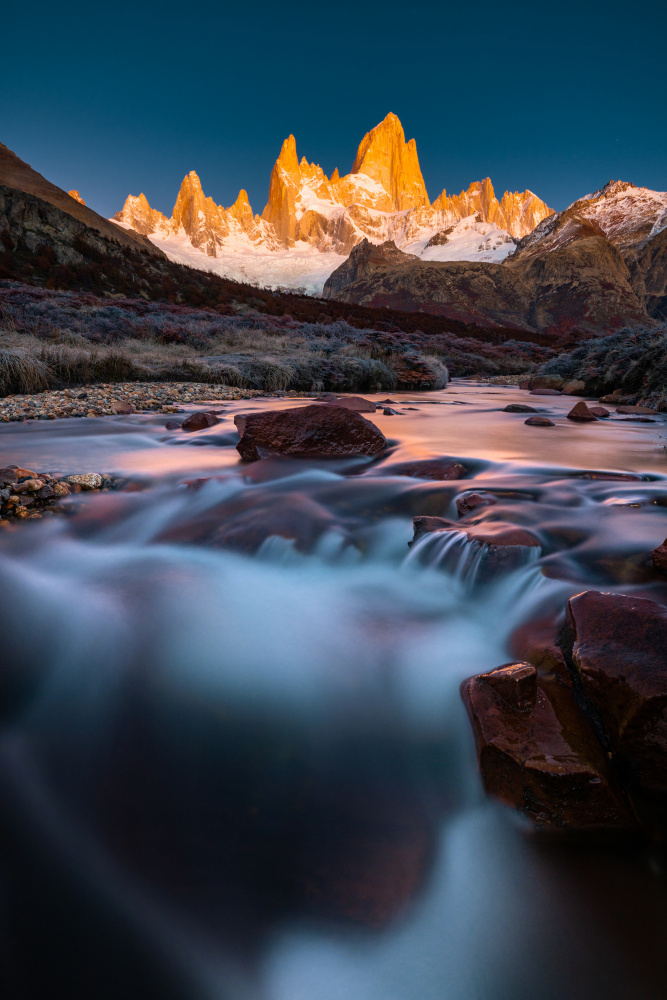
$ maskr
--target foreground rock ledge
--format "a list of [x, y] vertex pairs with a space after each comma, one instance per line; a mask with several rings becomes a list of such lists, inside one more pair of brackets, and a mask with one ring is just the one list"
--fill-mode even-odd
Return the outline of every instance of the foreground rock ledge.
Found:
[[315, 404], [309, 406], [280, 410], [274, 410], [235, 416], [235, 423], [241, 436], [237, 449], [244, 460], [253, 461], [273, 455], [284, 455], [300, 458], [334, 458], [356, 456], [374, 456], [385, 448], [386, 440], [381, 431], [371, 422], [355, 411], [335, 404]]
[[461, 692], [471, 719], [483, 782], [488, 793], [528, 816], [537, 826], [576, 830], [593, 828], [640, 829], [664, 845], [667, 835], [667, 608], [648, 599], [587, 591], [569, 600], [566, 624], [558, 639], [562, 657], [542, 656], [539, 645], [527, 653], [534, 661], [507, 665], [464, 681]]

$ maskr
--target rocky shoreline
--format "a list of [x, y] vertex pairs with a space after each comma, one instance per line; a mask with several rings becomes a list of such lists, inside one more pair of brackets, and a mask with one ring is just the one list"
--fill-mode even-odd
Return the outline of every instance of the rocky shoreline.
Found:
[[[124, 383], [99, 383], [71, 389], [51, 390], [33, 394], [13, 395], [0, 399], [0, 421], [7, 422], [37, 419], [52, 419], [76, 417], [90, 417], [147, 412], [173, 413], [180, 412], [181, 406], [206, 401], [224, 401], [246, 399], [266, 394], [258, 390], [248, 390], [222, 385], [188, 382], [128, 382]], [[294, 395], [298, 394], [275, 392], [275, 396]]]

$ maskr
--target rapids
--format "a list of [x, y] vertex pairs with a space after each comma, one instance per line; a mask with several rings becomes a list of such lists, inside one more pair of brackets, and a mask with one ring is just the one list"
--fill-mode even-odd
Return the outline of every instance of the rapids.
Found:
[[[72, 498], [74, 516], [25, 525], [0, 537], [3, 696], [0, 755], [2, 973], [9, 998], [255, 1000], [574, 1000], [595, 997], [641, 1000], [663, 996], [667, 966], [663, 937], [667, 908], [663, 859], [622, 843], [566, 843], [533, 833], [482, 794], [459, 686], [463, 678], [511, 660], [510, 637], [520, 625], [561, 614], [567, 598], [587, 588], [642, 595], [667, 604], [667, 585], [648, 568], [647, 555], [667, 536], [667, 425], [611, 419], [580, 425], [564, 419], [574, 400], [456, 380], [442, 393], [392, 395], [400, 416], [370, 415], [390, 441], [380, 460], [238, 462], [234, 413], [297, 405], [294, 400], [257, 399], [220, 406], [220, 424], [193, 435], [166, 430], [164, 414], [6, 424], [0, 428], [0, 462], [56, 473], [100, 471], [128, 478], [138, 489]], [[465, 523], [508, 522], [531, 531], [540, 541], [501, 574], [483, 573], [480, 546], [460, 533], [425, 536], [410, 547], [414, 515], [458, 518], [455, 501], [465, 491], [492, 494], [498, 503], [478, 509]], [[392, 472], [399, 463], [443, 456], [454, 458], [468, 469], [462, 482], [425, 481]], [[503, 406], [528, 400], [557, 423], [553, 428], [530, 427]], [[636, 474], [641, 480], [592, 478], [592, 473]], [[298, 524], [295, 540], [280, 535], [284, 523]]]

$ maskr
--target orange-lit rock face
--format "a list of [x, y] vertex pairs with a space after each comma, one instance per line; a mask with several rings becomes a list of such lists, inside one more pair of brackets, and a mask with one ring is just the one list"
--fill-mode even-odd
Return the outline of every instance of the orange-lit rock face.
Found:
[[429, 206], [429, 199], [419, 165], [415, 140], [406, 143], [403, 127], [396, 115], [389, 113], [383, 122], [367, 133], [360, 145], [351, 171], [353, 175], [362, 174], [378, 182], [387, 194], [386, 202], [373, 206], [382, 211], [398, 211]]
[[78, 202], [85, 207], [85, 202], [78, 191], [73, 189], [68, 192], [69, 196]]
[[466, 218], [472, 215], [479, 215], [481, 221], [489, 222], [519, 238], [529, 234], [542, 219], [552, 214], [552, 210], [532, 192], [505, 192], [499, 202], [496, 196], [491, 180], [487, 178], [482, 181], [471, 184], [467, 191], [462, 191], [459, 195], [447, 196], [445, 189], [431, 206], [446, 215], [458, 219]]
[[360, 144], [350, 174], [340, 177], [337, 167], [329, 179], [319, 165], [298, 157], [295, 137], [291, 134], [284, 142], [271, 174], [267, 202], [261, 217], [254, 215], [245, 191], [241, 191], [235, 204], [226, 209], [204, 195], [198, 175], [192, 170], [183, 181], [171, 219], [151, 209], [144, 196], [130, 196], [116, 219], [143, 233], [186, 234], [194, 246], [214, 257], [221, 246], [241, 243], [268, 250], [286, 249], [300, 242], [323, 251], [347, 253], [365, 237], [379, 244], [391, 238], [401, 247], [429, 236], [471, 215], [507, 230], [513, 237], [523, 237], [552, 211], [531, 192], [505, 193], [499, 202], [488, 178], [456, 196], [447, 196], [445, 190], [431, 206], [419, 164], [415, 139], [406, 142], [403, 128], [397, 116], [391, 113], [365, 136]]

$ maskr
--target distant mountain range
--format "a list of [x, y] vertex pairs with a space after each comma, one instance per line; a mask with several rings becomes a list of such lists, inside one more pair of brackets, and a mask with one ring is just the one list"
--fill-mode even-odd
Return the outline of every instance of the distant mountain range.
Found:
[[241, 190], [235, 203], [226, 209], [204, 195], [199, 177], [193, 170], [184, 178], [170, 219], [151, 207], [144, 194], [129, 196], [114, 221], [149, 237], [173, 259], [235, 278], [272, 286], [301, 287], [319, 294], [327, 277], [364, 237], [377, 244], [390, 239], [402, 248], [427, 260], [501, 261], [514, 247], [515, 240], [528, 234], [553, 211], [532, 192], [505, 192], [499, 201], [489, 178], [471, 184], [467, 191], [451, 196], [444, 190], [431, 204], [422, 175], [414, 139], [407, 142], [399, 119], [392, 113], [362, 138], [350, 173], [340, 178], [337, 168], [328, 178], [319, 165], [298, 160], [294, 135], [285, 140], [270, 177], [268, 201], [261, 216], [253, 213], [245, 190]]
[[[406, 143], [400, 121], [391, 114], [362, 140], [350, 175], [326, 177], [318, 166], [297, 160], [293, 137], [287, 140], [271, 175], [268, 203], [261, 217], [253, 215], [243, 191], [231, 209], [221, 208], [204, 196], [196, 174], [185, 177], [171, 220], [152, 209], [144, 197], [129, 199], [117, 221], [106, 220], [89, 208], [78, 191], [63, 192], [0, 143], [0, 279], [28, 281], [54, 288], [92, 290], [98, 295], [139, 297], [234, 311], [255, 308], [300, 315], [353, 316], [376, 327], [386, 320], [369, 310], [384, 308], [402, 316], [400, 329], [414, 329], [409, 313], [421, 313], [421, 330], [497, 330], [499, 335], [571, 340], [667, 321], [667, 194], [615, 181], [556, 214], [529, 191], [496, 199], [488, 179], [451, 198], [444, 192], [430, 205], [413, 141]], [[300, 296], [273, 296], [261, 287], [304, 284], [307, 277], [312, 289], [325, 287], [319, 305]], [[253, 278], [256, 287], [236, 283]]]

